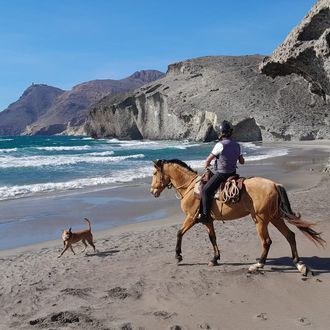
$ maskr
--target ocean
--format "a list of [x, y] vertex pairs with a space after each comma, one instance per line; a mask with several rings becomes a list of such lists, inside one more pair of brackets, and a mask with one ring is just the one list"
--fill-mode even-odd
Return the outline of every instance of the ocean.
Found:
[[[159, 159], [179, 159], [189, 164], [193, 169], [202, 171], [204, 161], [215, 143], [199, 143], [187, 141], [125, 141], [114, 139], [94, 139], [87, 137], [65, 136], [16, 136], [12, 137], [0, 137], [0, 200], [14, 199], [42, 194], [44, 195], [52, 193], [77, 190], [85, 188], [96, 189], [112, 185], [129, 183], [152, 176], [152, 160]], [[241, 143], [242, 150], [247, 162], [285, 155], [289, 150], [262, 146], [262, 144], [250, 143]]]
[[[156, 199], [149, 193], [153, 166], [152, 160], [161, 159], [178, 159], [182, 160], [201, 173], [203, 169], [204, 161], [214, 146], [214, 142], [210, 143], [199, 143], [188, 141], [125, 141], [114, 139], [94, 139], [86, 137], [64, 136], [17, 136], [13, 137], [0, 137], [0, 205], [1, 209], [0, 226], [0, 249], [8, 249], [47, 241], [60, 239], [62, 229], [71, 227], [75, 230], [86, 228], [84, 217], [91, 218], [94, 232], [143, 221], [160, 220], [168, 217], [180, 208], [173, 190], [165, 190], [161, 197]], [[237, 171], [245, 176], [249, 174], [248, 168], [254, 176], [259, 168], [253, 165], [272, 163], [271, 158], [287, 154], [288, 149], [262, 145], [262, 143], [240, 143], [247, 163]]]

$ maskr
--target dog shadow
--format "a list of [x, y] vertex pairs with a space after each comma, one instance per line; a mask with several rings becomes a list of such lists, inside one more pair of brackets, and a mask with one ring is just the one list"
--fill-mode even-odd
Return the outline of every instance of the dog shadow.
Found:
[[85, 257], [89, 257], [93, 256], [102, 257], [104, 258], [105, 257], [111, 256], [121, 251], [117, 249], [111, 249], [113, 250], [101, 251], [96, 251], [92, 253], [87, 253], [86, 252]]

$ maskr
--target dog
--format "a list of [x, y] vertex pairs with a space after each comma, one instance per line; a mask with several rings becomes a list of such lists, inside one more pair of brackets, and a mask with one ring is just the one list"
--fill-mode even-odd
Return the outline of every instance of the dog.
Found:
[[70, 226], [69, 230], [63, 230], [62, 236], [64, 247], [63, 251], [62, 251], [58, 257], [59, 258], [61, 257], [68, 248], [70, 248], [73, 253], [74, 255], [75, 253], [73, 249], [72, 244], [82, 241], [85, 247], [82, 251], [83, 253], [86, 249], [87, 247], [86, 240], [93, 248], [95, 253], [95, 246], [93, 242], [93, 236], [91, 231], [91, 227], [90, 220], [86, 218], [83, 219], [88, 222], [89, 228], [88, 230], [84, 230], [76, 232], [72, 232]]

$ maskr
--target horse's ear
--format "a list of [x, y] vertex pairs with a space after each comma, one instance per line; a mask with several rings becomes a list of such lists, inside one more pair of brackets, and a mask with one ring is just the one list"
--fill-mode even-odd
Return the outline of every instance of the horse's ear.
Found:
[[162, 160], [153, 160], [153, 162], [156, 168], [161, 168], [162, 162]]
[[71, 226], [69, 229], [69, 233], [72, 233]]

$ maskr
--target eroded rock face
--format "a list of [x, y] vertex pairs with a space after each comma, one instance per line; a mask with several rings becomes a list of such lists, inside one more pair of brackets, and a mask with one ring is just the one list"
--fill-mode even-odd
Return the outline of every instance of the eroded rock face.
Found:
[[312, 92], [322, 96], [326, 101], [330, 96], [330, 0], [319, 0], [297, 27], [293, 29], [286, 39], [273, 53], [269, 58], [266, 58], [260, 66], [261, 72], [273, 77], [295, 73], [304, 77], [310, 84], [310, 89]]
[[134, 93], [123, 95], [119, 98], [106, 97], [92, 107], [86, 129], [87, 133], [95, 137], [114, 137], [128, 139], [186, 139], [208, 141], [216, 138], [218, 126], [224, 119], [231, 121], [234, 126], [234, 135], [241, 141], [301, 140], [323, 138], [330, 138], [329, 109], [321, 97], [310, 92], [308, 82], [299, 75], [278, 76], [274, 79], [259, 72], [259, 66], [264, 56], [249, 56], [204, 57], [181, 62], [170, 65], [166, 77], [137, 89]]

